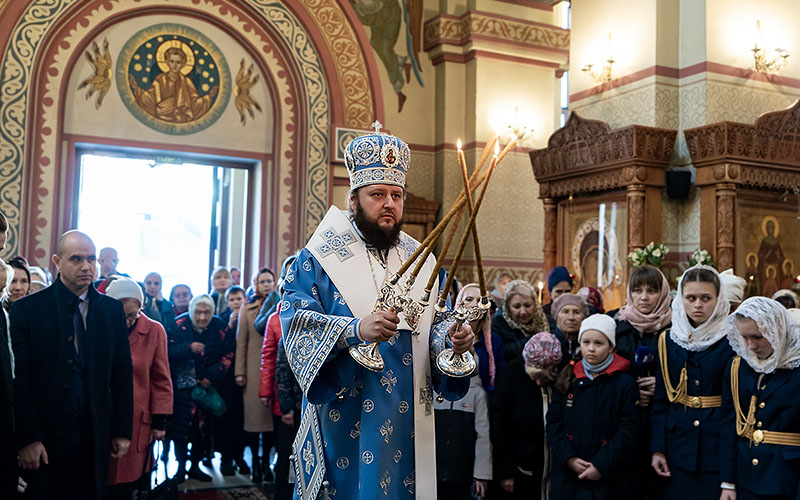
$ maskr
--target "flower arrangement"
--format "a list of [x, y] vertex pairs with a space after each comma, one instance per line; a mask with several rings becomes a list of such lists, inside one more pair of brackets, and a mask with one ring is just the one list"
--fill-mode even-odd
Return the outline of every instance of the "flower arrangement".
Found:
[[699, 264], [710, 266], [714, 266], [715, 264], [713, 259], [708, 251], [699, 248], [692, 253], [688, 260], [690, 267]]
[[627, 259], [630, 264], [637, 267], [648, 264], [659, 268], [664, 257], [669, 251], [668, 247], [661, 243], [656, 244], [651, 242], [643, 248], [636, 249], [632, 252], [628, 254]]

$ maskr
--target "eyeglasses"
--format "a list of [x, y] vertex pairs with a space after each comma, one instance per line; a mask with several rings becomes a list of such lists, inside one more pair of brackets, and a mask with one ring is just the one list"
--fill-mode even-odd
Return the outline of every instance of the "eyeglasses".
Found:
[[132, 322], [138, 320], [139, 316], [140, 318], [141, 311], [137, 311], [136, 313], [128, 314], [125, 315], [126, 320]]

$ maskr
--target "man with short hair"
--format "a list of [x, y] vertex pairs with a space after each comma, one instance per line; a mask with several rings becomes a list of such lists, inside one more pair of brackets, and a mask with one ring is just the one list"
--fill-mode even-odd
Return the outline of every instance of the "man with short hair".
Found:
[[[338, 498], [436, 498], [435, 431], [433, 417], [434, 390], [443, 397], [454, 401], [466, 395], [469, 378], [455, 379], [443, 375], [432, 360], [449, 343], [459, 355], [471, 348], [475, 336], [467, 323], [457, 329], [455, 323], [433, 316], [440, 287], [434, 286], [430, 304], [417, 316], [406, 311], [374, 310], [380, 289], [420, 244], [401, 231], [405, 193], [405, 175], [411, 162], [408, 144], [391, 135], [377, 133], [355, 138], [344, 150], [351, 183], [350, 213], [332, 207], [288, 271], [280, 315], [285, 349], [291, 366], [305, 394], [300, 428], [294, 443], [295, 470], [297, 478], [296, 499], [313, 499], [323, 488]], [[349, 349], [363, 342], [377, 342], [385, 365], [381, 371], [370, 371], [356, 362]], [[417, 302], [422, 296], [428, 276], [434, 272], [434, 258], [426, 260], [419, 279], [408, 295]]]
[[100, 266], [100, 276], [96, 283], [101, 282], [113, 275], [128, 277], [130, 275], [119, 272], [116, 268], [119, 262], [118, 253], [113, 247], [106, 247], [100, 251], [97, 261]]
[[106, 493], [110, 456], [121, 457], [126, 453], [131, 439], [133, 410], [132, 365], [124, 311], [120, 302], [97, 292], [92, 284], [95, 268], [95, 247], [89, 236], [77, 231], [69, 231], [60, 236], [53, 262], [60, 272], [51, 287], [17, 300], [11, 314], [11, 333], [15, 359], [14, 400], [20, 465], [29, 484], [26, 498], [50, 500], [62, 498], [99, 499]]

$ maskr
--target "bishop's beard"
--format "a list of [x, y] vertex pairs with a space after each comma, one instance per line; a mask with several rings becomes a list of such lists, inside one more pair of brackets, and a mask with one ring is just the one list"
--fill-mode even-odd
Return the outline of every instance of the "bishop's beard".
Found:
[[366, 215], [363, 210], [357, 196], [355, 199], [356, 208], [355, 206], [354, 219], [356, 225], [361, 232], [366, 242], [380, 250], [386, 250], [399, 242], [399, 235], [403, 223], [402, 218], [398, 221], [390, 228], [380, 226], [377, 222], [368, 220]]

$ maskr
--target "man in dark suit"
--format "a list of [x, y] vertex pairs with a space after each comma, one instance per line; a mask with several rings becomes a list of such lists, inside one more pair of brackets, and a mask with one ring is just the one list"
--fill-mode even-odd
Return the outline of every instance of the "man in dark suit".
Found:
[[92, 285], [95, 267], [95, 246], [88, 236], [77, 231], [70, 231], [61, 236], [53, 260], [60, 273], [51, 287], [16, 301], [11, 316], [11, 333], [15, 358], [14, 399], [19, 463], [29, 484], [25, 498], [49, 500], [63, 498], [100, 499], [106, 491], [109, 456], [121, 457], [127, 451], [132, 433], [132, 364], [122, 303], [98, 293]]

